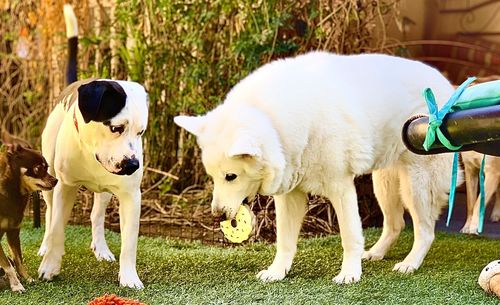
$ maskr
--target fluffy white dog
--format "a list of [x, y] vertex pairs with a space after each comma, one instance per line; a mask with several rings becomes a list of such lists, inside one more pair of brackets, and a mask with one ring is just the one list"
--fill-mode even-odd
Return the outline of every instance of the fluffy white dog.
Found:
[[[307, 209], [307, 193], [326, 196], [334, 206], [338, 219], [344, 252], [341, 272], [333, 279], [337, 283], [351, 283], [361, 279], [361, 257], [374, 260], [382, 259], [404, 226], [403, 212], [406, 207], [413, 218], [415, 239], [411, 253], [393, 268], [406, 274], [419, 268], [433, 241], [435, 220], [446, 202], [449, 190], [452, 160], [451, 154], [423, 156], [413, 154], [406, 149], [401, 138], [402, 127], [407, 117], [427, 111], [421, 92], [429, 86], [442, 104], [453, 92], [453, 87], [438, 71], [420, 62], [383, 55], [365, 55], [343, 56], [320, 52], [314, 52], [302, 56], [273, 62], [262, 67], [244, 79], [231, 90], [223, 104], [207, 114], [199, 117], [177, 116], [174, 122], [195, 135], [202, 150], [202, 160], [207, 172], [214, 180], [212, 211], [216, 214], [225, 213], [227, 217], [234, 218], [240, 204], [254, 197], [256, 193], [274, 196], [277, 222], [277, 254], [272, 264], [257, 275], [263, 281], [282, 280], [291, 268], [302, 221]], [[355, 176], [372, 173], [375, 192], [384, 215], [384, 227], [381, 237], [371, 249], [363, 254], [364, 242], [354, 182]]]

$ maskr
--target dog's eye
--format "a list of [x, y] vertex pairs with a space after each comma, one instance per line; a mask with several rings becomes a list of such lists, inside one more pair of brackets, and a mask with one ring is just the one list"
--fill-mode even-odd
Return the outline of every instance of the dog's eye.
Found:
[[111, 132], [113, 133], [117, 133], [121, 134], [123, 133], [125, 128], [124, 125], [119, 125], [117, 126], [109, 126]]
[[232, 173], [229, 173], [225, 175], [225, 180], [228, 181], [232, 181], [236, 179], [237, 177], [237, 175]]
[[44, 167], [42, 165], [38, 165], [33, 168], [33, 172], [35, 176], [39, 176], [43, 173]]

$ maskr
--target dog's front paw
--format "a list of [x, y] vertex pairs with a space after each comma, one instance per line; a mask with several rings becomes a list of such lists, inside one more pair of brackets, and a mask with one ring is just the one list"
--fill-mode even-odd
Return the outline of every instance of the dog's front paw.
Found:
[[398, 263], [394, 266], [393, 271], [397, 271], [404, 274], [408, 274], [413, 273], [416, 269], [417, 271], [418, 267], [408, 263], [403, 262], [399, 262], [401, 263]]
[[100, 261], [104, 260], [110, 262], [115, 261], [115, 257], [113, 253], [110, 250], [106, 243], [100, 243], [92, 241], [91, 246], [91, 248], [97, 260]]
[[39, 276], [40, 279], [47, 280], [49, 281], [53, 279], [53, 277], [59, 274], [61, 266], [62, 256], [58, 256], [50, 255], [46, 254], [43, 259], [38, 270]]
[[119, 276], [119, 281], [121, 286], [124, 287], [132, 288], [137, 289], [141, 289], [145, 287], [139, 278], [136, 271], [134, 270], [128, 270], [126, 271], [120, 271]]
[[341, 271], [338, 275], [333, 278], [333, 282], [337, 284], [349, 284], [354, 283], [359, 281], [361, 276], [361, 272], [347, 272]]
[[268, 269], [260, 271], [257, 275], [257, 278], [263, 281], [264, 282], [271, 282], [278, 281], [284, 279], [284, 278], [288, 272], [288, 270], [287, 269], [283, 267], [279, 267], [271, 265]]
[[25, 289], [21, 283], [19, 282], [13, 285], [11, 285], [11, 289], [13, 292], [17, 292], [22, 293], [26, 290]]
[[362, 254], [362, 259], [365, 260], [376, 261], [381, 260], [385, 257], [384, 256], [383, 254], [372, 252], [371, 250], [369, 251], [364, 251], [363, 256]]
[[42, 243], [38, 251], [37, 255], [42, 257], [46, 254], [47, 250], [47, 245], [46, 247], [45, 243]]

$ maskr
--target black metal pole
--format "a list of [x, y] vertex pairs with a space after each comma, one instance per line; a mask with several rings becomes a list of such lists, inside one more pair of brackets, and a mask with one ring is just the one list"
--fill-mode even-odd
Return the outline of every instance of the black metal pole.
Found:
[[[443, 133], [452, 144], [456, 146], [463, 145], [458, 151], [467, 151], [472, 150], [489, 155], [500, 156], [500, 105], [479, 108], [459, 111], [448, 114], [444, 119], [440, 128]], [[428, 116], [419, 115], [408, 119], [403, 128], [402, 133], [403, 142], [409, 150], [417, 154], [423, 155], [450, 152], [452, 151], [443, 146], [437, 138], [429, 151], [424, 150], [423, 145], [427, 131], [428, 123]]]
[[41, 218], [40, 199], [40, 195], [38, 191], [32, 193], [33, 214], [33, 224], [34, 228], [40, 228], [41, 226]]

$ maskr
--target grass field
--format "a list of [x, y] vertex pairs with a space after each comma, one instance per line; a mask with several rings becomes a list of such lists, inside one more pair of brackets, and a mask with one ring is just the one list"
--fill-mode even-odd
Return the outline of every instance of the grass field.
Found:
[[[138, 270], [146, 288], [138, 291], [117, 287], [118, 263], [97, 262], [89, 248], [91, 233], [89, 228], [72, 226], [67, 229], [66, 251], [61, 275], [50, 283], [38, 281], [24, 286], [28, 290], [23, 294], [12, 293], [6, 286], [0, 292], [0, 304], [86, 304], [95, 297], [108, 293], [136, 299], [148, 304], [499, 304], [499, 300], [485, 294], [476, 282], [480, 271], [489, 262], [500, 257], [500, 240], [489, 240], [479, 237], [439, 233], [421, 269], [412, 275], [402, 275], [391, 271], [393, 265], [402, 259], [411, 248], [412, 231], [405, 230], [396, 246], [389, 253], [386, 260], [378, 262], [363, 262], [364, 273], [360, 282], [352, 285], [337, 286], [330, 281], [340, 268], [342, 251], [339, 236], [301, 240], [292, 271], [284, 281], [270, 284], [262, 283], [255, 278], [255, 274], [271, 262], [274, 254], [274, 246], [260, 243], [239, 247], [222, 247], [203, 245], [199, 243], [167, 240], [163, 238], [140, 237], [138, 253]], [[34, 277], [41, 259], [35, 254], [44, 232], [26, 226], [22, 233], [25, 258], [30, 272]], [[119, 234], [106, 232], [111, 250], [118, 256], [119, 250]], [[380, 233], [380, 229], [367, 229], [365, 233], [367, 245], [372, 245]]]

